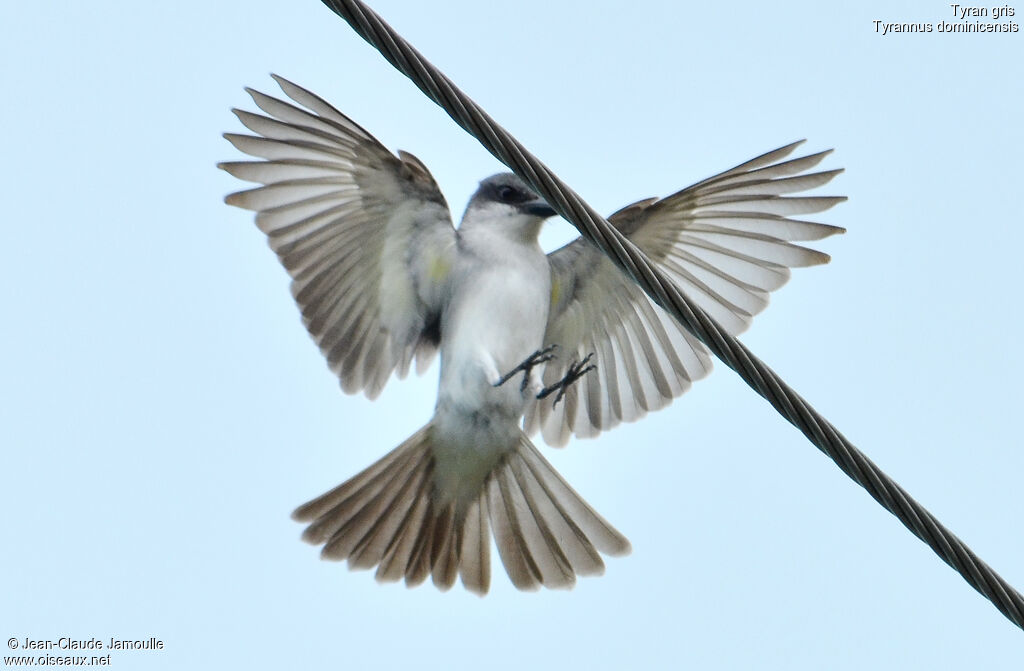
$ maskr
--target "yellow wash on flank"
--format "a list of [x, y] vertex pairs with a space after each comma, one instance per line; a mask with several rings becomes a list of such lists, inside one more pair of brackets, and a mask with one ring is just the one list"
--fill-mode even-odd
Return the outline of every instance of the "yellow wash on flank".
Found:
[[558, 305], [558, 301], [560, 296], [560, 283], [556, 277], [552, 276], [551, 283], [551, 290], [550, 305]]
[[431, 280], [435, 282], [440, 282], [447, 276], [451, 269], [451, 265], [450, 261], [438, 255], [433, 255], [429, 264], [429, 275]]

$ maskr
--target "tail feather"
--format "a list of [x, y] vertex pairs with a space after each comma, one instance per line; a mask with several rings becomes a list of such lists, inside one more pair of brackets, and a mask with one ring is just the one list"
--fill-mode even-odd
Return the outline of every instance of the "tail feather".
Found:
[[604, 570], [604, 565], [597, 551], [580, 528], [551, 495], [520, 455], [512, 465], [521, 481], [525, 482], [524, 493], [533, 504], [538, 516], [545, 521], [548, 532], [557, 542], [559, 548], [574, 573], [580, 575], [601, 575]]
[[437, 517], [437, 525], [434, 531], [432, 562], [432, 578], [434, 585], [445, 591], [451, 588], [455, 581], [458, 574], [461, 546], [460, 539], [459, 526], [456, 521], [455, 509], [453, 505], [448, 505], [443, 513]]
[[389, 503], [386, 510], [394, 510], [393, 515], [380, 512], [376, 523], [372, 529], [353, 550], [349, 557], [350, 564], [353, 568], [368, 569], [378, 565], [382, 562], [389, 547], [396, 539], [402, 525], [411, 511], [417, 499], [428, 493], [431, 486], [430, 475], [427, 460], [420, 460], [412, 474], [404, 483], [396, 482], [400, 487], [394, 500]]
[[432, 545], [435, 534], [434, 530], [438, 523], [438, 517], [434, 509], [434, 498], [428, 495], [428, 508], [423, 525], [418, 531], [417, 539], [405, 570], [405, 578], [407, 586], [415, 586], [421, 584], [431, 572], [431, 565]]
[[426, 426], [404, 443], [363, 471], [337, 487], [297, 508], [291, 515], [294, 520], [302, 522], [311, 521], [319, 518], [332, 509], [345, 499], [357, 492], [370, 480], [385, 470], [400, 458], [409, 456], [409, 450], [405, 449], [410, 443], [421, 442]]
[[486, 498], [481, 496], [469, 506], [463, 527], [461, 554], [461, 579], [464, 586], [470, 591], [482, 595], [488, 591], [490, 582], [490, 534]]
[[521, 455], [516, 454], [511, 460], [510, 467], [525, 498], [533, 518], [537, 522], [538, 531], [558, 565], [560, 571], [567, 575], [570, 587], [576, 574], [583, 575], [600, 575], [603, 571], [604, 565], [599, 555], [580, 530], [544, 489], [527, 465]]
[[402, 505], [408, 506], [408, 500], [401, 497], [405, 485], [414, 478], [416, 471], [424, 469], [423, 464], [415, 459], [409, 458], [394, 461], [393, 467], [367, 482], [363, 489], [344, 500], [306, 530], [318, 540], [328, 539], [322, 551], [325, 557], [341, 559], [349, 558], [360, 544], [371, 537], [376, 526], [387, 526]]
[[376, 574], [376, 580], [383, 582], [396, 582], [402, 579], [411, 560], [415, 547], [419, 531], [425, 523], [430, 505], [430, 489], [432, 485], [428, 482], [423, 490], [421, 490], [413, 506], [404, 517], [394, 540], [389, 546], [379, 567]]
[[573, 587], [577, 575], [598, 575], [605, 569], [599, 551], [613, 556], [628, 553], [630, 543], [598, 514], [565, 482], [522, 433], [518, 445], [500, 460], [485, 480], [476, 499], [460, 503], [438, 495], [435, 477], [430, 423], [390, 453], [348, 481], [296, 510], [292, 517], [310, 523], [302, 537], [313, 544], [323, 544], [322, 557], [333, 560], [347, 560], [351, 569], [377, 568], [376, 578], [384, 583], [404, 579], [408, 586], [419, 585], [429, 576], [438, 588], [448, 590], [459, 576], [466, 589], [483, 596], [490, 585], [490, 538], [493, 532], [500, 558], [514, 586], [524, 590]]
[[526, 463], [550, 499], [559, 509], [564, 520], [578, 528], [581, 540], [585, 539], [596, 549], [610, 556], [624, 556], [632, 550], [629, 541], [586, 503], [540, 454], [524, 435], [518, 453]]
[[522, 534], [515, 523], [516, 518], [512, 511], [515, 503], [510, 500], [510, 492], [502, 491], [501, 478], [492, 476], [489, 480], [487, 486], [488, 502], [496, 543], [501, 560], [514, 586], [521, 590], [537, 590], [541, 581], [540, 571], [532, 557], [524, 546]]
[[516, 497], [515, 513], [519, 516], [519, 528], [523, 541], [523, 549], [531, 555], [539, 571], [541, 584], [550, 588], [571, 588], [575, 583], [575, 574], [559, 541], [551, 531], [552, 522], [550, 506], [546, 506], [534, 496], [516, 468], [517, 463], [521, 458], [518, 454], [510, 455], [508, 468], [504, 469], [502, 475], [511, 485], [506, 489]]

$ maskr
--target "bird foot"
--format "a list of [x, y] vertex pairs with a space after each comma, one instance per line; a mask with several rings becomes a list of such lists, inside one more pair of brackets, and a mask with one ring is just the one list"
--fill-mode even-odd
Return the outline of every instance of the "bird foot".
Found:
[[574, 383], [590, 371], [596, 369], [596, 365], [588, 365], [595, 353], [590, 353], [585, 358], [580, 361], [574, 361], [569, 367], [564, 377], [558, 382], [540, 391], [536, 397], [538, 400], [543, 399], [556, 391], [558, 392], [552, 406], [553, 410], [564, 396], [567, 389]]
[[527, 387], [531, 371], [533, 367], [551, 360], [555, 358], [554, 352], [557, 348], [557, 345], [553, 344], [546, 348], [536, 351], [521, 363], [498, 380], [493, 386], [497, 387], [502, 385], [521, 371], [524, 375], [520, 390], [524, 392]]

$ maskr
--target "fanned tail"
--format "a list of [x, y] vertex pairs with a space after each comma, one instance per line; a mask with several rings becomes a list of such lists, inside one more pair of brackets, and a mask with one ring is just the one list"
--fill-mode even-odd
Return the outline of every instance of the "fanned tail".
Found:
[[523, 590], [572, 587], [577, 575], [599, 575], [605, 570], [599, 552], [614, 556], [629, 553], [629, 542], [597, 513], [565, 482], [522, 433], [516, 446], [503, 457], [485, 479], [478, 496], [460, 505], [438, 494], [433, 476], [434, 462], [431, 446], [431, 424], [425, 426], [387, 455], [340, 486], [296, 509], [292, 518], [309, 523], [302, 538], [312, 544], [323, 544], [322, 557], [333, 560], [347, 560], [351, 569], [377, 568], [376, 579], [393, 583], [404, 578], [408, 586], [420, 585], [429, 575], [437, 587], [447, 591], [459, 576], [465, 588], [482, 596], [490, 585], [490, 536], [492, 527], [499, 554], [514, 586]]

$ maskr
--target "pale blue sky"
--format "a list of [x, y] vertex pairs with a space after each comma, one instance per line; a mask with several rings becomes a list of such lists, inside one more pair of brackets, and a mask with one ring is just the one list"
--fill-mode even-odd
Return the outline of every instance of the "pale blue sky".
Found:
[[[122, 669], [504, 668], [1020, 669], [1024, 636], [722, 365], [668, 409], [589, 441], [543, 452], [588, 500], [631, 539], [634, 551], [567, 593], [517, 594], [498, 567], [489, 597], [375, 583], [371, 575], [320, 560], [287, 515], [299, 504], [367, 466], [419, 427], [433, 410], [436, 367], [421, 379], [390, 384], [378, 401], [344, 395], [301, 326], [282, 271], [248, 215], [221, 202], [239, 183], [213, 166], [240, 157], [219, 133], [240, 129], [229, 108], [250, 105], [242, 86], [273, 89], [272, 70], [318, 92], [393, 148], [412, 150], [430, 167], [458, 215], [477, 181], [501, 166], [318, 1], [229, 2], [7, 3], [0, 26], [3, 228], [7, 252], [0, 268], [0, 425], [3, 463], [0, 633], [7, 637], [162, 638], [165, 651], [114, 654], [113, 664]], [[936, 22], [953, 17], [946, 2], [862, 2], [828, 10], [813, 2], [748, 3], [602, 2], [420, 3], [379, 0], [372, 6], [600, 211], [673, 190], [803, 136], [809, 151], [837, 148], [823, 166], [847, 168], [825, 191], [851, 200], [818, 218], [849, 231], [820, 245], [834, 257], [829, 266], [798, 271], [742, 340], [1015, 586], [1024, 589], [1024, 456], [1020, 444], [1022, 184], [1024, 34], [880, 36], [872, 20]]]

